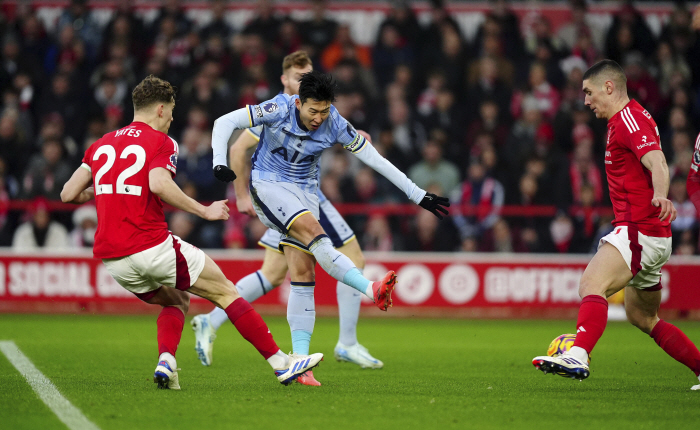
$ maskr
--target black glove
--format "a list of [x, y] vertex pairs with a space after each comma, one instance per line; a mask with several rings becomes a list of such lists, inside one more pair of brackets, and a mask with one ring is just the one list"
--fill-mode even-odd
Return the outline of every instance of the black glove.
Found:
[[450, 206], [449, 199], [445, 197], [439, 196], [428, 192], [419, 204], [420, 206], [436, 215], [439, 219], [443, 219], [442, 214], [447, 215], [450, 213], [444, 208]]
[[214, 167], [214, 176], [219, 180], [223, 182], [231, 182], [236, 179], [236, 174], [231, 169], [224, 165], [218, 165]]

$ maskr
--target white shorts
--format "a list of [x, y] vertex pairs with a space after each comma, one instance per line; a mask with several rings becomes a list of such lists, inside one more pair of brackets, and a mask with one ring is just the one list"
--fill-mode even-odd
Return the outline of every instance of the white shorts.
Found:
[[[278, 181], [252, 180], [250, 187], [253, 205], [259, 218], [264, 225], [280, 234], [278, 249], [284, 245], [292, 246], [305, 252], [309, 252], [306, 245], [288, 235], [289, 229], [294, 221], [304, 214], [311, 213], [315, 219], [319, 220], [319, 202], [317, 194], [306, 192], [293, 183]], [[269, 243], [274, 239], [268, 238]]]
[[660, 289], [661, 269], [669, 259], [672, 251], [672, 237], [655, 237], [642, 234], [635, 227], [617, 226], [612, 232], [600, 239], [598, 249], [605, 243], [609, 243], [619, 250], [634, 277], [626, 285], [640, 289], [649, 289], [653, 290]]
[[154, 295], [156, 290], [163, 286], [185, 291], [195, 283], [204, 268], [205, 260], [204, 252], [175, 236], [171, 234], [164, 242], [146, 250], [124, 257], [102, 260], [108, 272], [120, 285], [140, 298], [146, 300]]
[[[329, 200], [323, 200], [320, 204], [320, 223], [322, 227], [331, 240], [335, 248], [340, 248], [355, 238], [354, 232]], [[282, 239], [282, 234], [277, 231], [272, 229], [268, 229], [258, 242], [259, 245], [277, 252], [283, 252], [280, 248], [280, 243]]]

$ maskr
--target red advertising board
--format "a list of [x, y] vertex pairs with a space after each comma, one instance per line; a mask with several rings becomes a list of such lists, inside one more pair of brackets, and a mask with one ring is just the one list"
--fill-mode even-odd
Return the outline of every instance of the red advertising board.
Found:
[[[365, 274], [369, 279], [377, 279], [389, 269], [397, 271], [399, 281], [394, 296], [394, 307], [388, 311], [387, 316], [556, 317], [574, 315], [578, 307], [578, 283], [590, 256], [466, 254], [368, 253]], [[0, 312], [80, 312], [131, 313], [150, 312], [149, 307], [116, 284], [100, 262], [87, 254], [58, 255], [52, 254], [20, 255], [0, 252]], [[663, 310], [694, 316], [700, 308], [700, 296], [697, 292], [697, 281], [700, 277], [700, 258], [694, 257], [674, 258], [663, 268]], [[229, 278], [235, 281], [259, 268], [262, 262], [262, 253], [258, 251], [217, 252], [210, 253]], [[316, 302], [321, 314], [334, 312], [336, 301], [335, 281], [318, 267], [317, 274]], [[283, 313], [289, 287], [288, 280], [283, 285], [254, 303], [263, 313]], [[193, 297], [193, 309], [202, 310], [210, 307], [206, 301]], [[378, 312], [368, 300], [364, 303], [366, 315], [379, 316]]]

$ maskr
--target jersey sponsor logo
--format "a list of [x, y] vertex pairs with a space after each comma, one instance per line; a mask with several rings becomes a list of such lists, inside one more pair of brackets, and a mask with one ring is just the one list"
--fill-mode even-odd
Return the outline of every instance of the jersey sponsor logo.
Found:
[[261, 110], [260, 106], [256, 105], [254, 108], [255, 110], [255, 114], [257, 118], [262, 118], [263, 114], [262, 109]]
[[124, 136], [122, 135], [133, 137], [139, 137], [141, 133], [141, 130], [136, 130], [132, 128], [126, 128], [118, 130], [117, 130], [115, 134], [115, 137]]
[[288, 155], [287, 149], [283, 147], [279, 147], [271, 151], [271, 154], [274, 154], [283, 157], [285, 161], [292, 163], [301, 164], [307, 162], [313, 162], [315, 159], [313, 155], [307, 155], [300, 158], [303, 154], [295, 150], [290, 159]]
[[655, 144], [657, 142], [651, 141], [653, 142], [647, 142], [637, 146], [637, 149], [640, 150], [644, 148], [645, 147], [651, 146]]
[[279, 108], [276, 102], [270, 102], [265, 104], [264, 104], [262, 108], [266, 113], [270, 114], [278, 110]]

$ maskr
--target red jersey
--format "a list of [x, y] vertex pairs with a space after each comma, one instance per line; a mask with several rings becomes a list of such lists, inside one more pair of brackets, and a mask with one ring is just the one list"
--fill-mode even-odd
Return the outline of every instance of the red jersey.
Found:
[[696, 212], [700, 215], [700, 133], [697, 137], [690, 167], [686, 181], [687, 193], [696, 208]]
[[86, 152], [83, 160], [83, 166], [90, 169], [93, 179], [98, 217], [98, 223], [93, 250], [95, 258], [117, 258], [137, 253], [164, 242], [169, 234], [163, 210], [163, 204], [159, 197], [150, 191], [149, 180], [149, 171], [158, 167], [166, 168], [174, 176], [176, 172], [177, 159], [179, 150], [176, 142], [165, 134], [141, 122], [133, 122], [127, 127], [108, 133], [91, 145]]
[[640, 105], [632, 99], [622, 110], [609, 119], [607, 141], [605, 155], [605, 166], [615, 218], [613, 222], [615, 226], [636, 225], [640, 232], [648, 236], [659, 237], [671, 237], [670, 221], [659, 221], [660, 209], [650, 204], [654, 194], [651, 173], [640, 161], [645, 154], [654, 150], [661, 150], [658, 128], [649, 113]]

